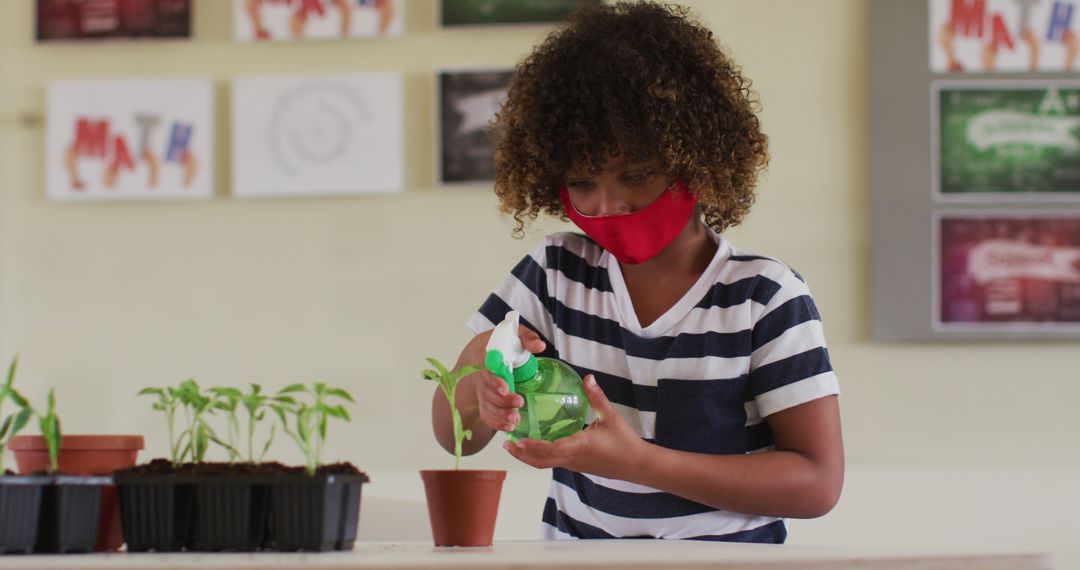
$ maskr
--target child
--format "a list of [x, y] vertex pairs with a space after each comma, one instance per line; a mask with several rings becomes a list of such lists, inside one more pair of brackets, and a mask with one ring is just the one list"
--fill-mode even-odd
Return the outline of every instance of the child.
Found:
[[[482, 364], [489, 331], [511, 308], [522, 315], [521, 339], [528, 350], [564, 360], [583, 375], [595, 419], [583, 432], [552, 442], [528, 440], [502, 444], [516, 458], [537, 468], [554, 468], [543, 519], [547, 538], [645, 537], [782, 543], [786, 536], [785, 517], [820, 517], [838, 501], [844, 475], [836, 377], [831, 367], [818, 314], [802, 277], [780, 261], [739, 250], [720, 234], [740, 222], [753, 202], [756, 177], [767, 161], [767, 147], [745, 77], [715, 43], [710, 32], [680, 9], [647, 2], [585, 8], [517, 65], [506, 104], [496, 118], [496, 191], [504, 211], [515, 215], [519, 237], [525, 220], [543, 213], [570, 218], [585, 234], [554, 233], [522, 260], [467, 323], [477, 336], [466, 346], [456, 365]], [[523, 400], [486, 371], [465, 378], [456, 394], [466, 428], [474, 431], [464, 453], [481, 450], [498, 430], [510, 430]], [[432, 401], [436, 437], [446, 449], [454, 448], [448, 407], [440, 393]]]

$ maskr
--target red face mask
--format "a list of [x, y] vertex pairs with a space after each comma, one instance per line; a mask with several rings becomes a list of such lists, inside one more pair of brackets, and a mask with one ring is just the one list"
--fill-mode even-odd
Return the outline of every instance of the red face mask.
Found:
[[632, 265], [641, 263], [654, 257], [672, 242], [685, 227], [693, 214], [697, 201], [696, 196], [681, 181], [642, 210], [626, 214], [607, 216], [587, 216], [579, 212], [570, 200], [566, 186], [560, 189], [560, 198], [568, 217], [587, 235], [612, 254], [619, 262]]

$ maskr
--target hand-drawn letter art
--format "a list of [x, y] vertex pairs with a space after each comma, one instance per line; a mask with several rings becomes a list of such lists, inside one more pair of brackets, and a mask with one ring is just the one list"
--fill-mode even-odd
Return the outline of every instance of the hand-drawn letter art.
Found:
[[341, 39], [365, 37], [396, 36], [402, 34], [404, 17], [404, 2], [400, 0], [234, 0], [234, 33], [236, 41], [289, 41], [309, 39]]
[[233, 193], [243, 197], [270, 196], [305, 196], [400, 192], [403, 188], [404, 171], [402, 81], [400, 74], [388, 73], [316, 76], [267, 76], [238, 78], [233, 81], [232, 104]]
[[50, 84], [48, 90], [48, 121], [46, 141], [46, 170], [47, 194], [50, 199], [70, 200], [166, 198], [210, 198], [213, 193], [213, 142], [214, 118], [212, 81], [198, 79], [182, 80], [61, 81]]

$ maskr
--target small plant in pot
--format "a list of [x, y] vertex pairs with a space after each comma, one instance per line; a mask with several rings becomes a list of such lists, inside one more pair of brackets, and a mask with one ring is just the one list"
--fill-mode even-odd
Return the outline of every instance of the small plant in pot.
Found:
[[[37, 411], [13, 386], [17, 368], [17, 357], [9, 366], [4, 384], [0, 391], [0, 407], [10, 399], [18, 409], [0, 422], [0, 468], [4, 474], [0, 479], [0, 553], [50, 552], [86, 552], [94, 547], [98, 534], [102, 487], [111, 483], [111, 478], [102, 476], [72, 475], [62, 471], [59, 459], [62, 438], [60, 420], [56, 410], [55, 390], [49, 390], [45, 412]], [[36, 415], [41, 435], [37, 439], [44, 443], [46, 461], [29, 465], [19, 464], [23, 475], [10, 475], [3, 467], [3, 452], [18, 440], [17, 435]]]
[[351, 418], [343, 404], [332, 404], [336, 401], [354, 402], [352, 396], [344, 390], [317, 381], [310, 386], [295, 383], [281, 390], [270, 405], [278, 417], [283, 430], [295, 443], [305, 457], [305, 467], [295, 468], [271, 480], [271, 546], [278, 550], [347, 550], [353, 548], [357, 534], [361, 486], [370, 479], [350, 463], [323, 464], [322, 457], [330, 417], [347, 421]]
[[451, 372], [440, 362], [433, 358], [427, 358], [433, 369], [424, 369], [423, 377], [438, 383], [448, 401], [451, 413], [455, 443], [455, 461], [453, 470], [420, 470], [423, 479], [435, 546], [490, 546], [493, 541], [494, 531], [502, 485], [506, 472], [502, 470], [459, 470], [463, 439], [471, 439], [471, 432], [464, 429], [456, 405], [456, 389], [461, 379], [483, 369], [476, 366], [466, 366]]
[[[33, 415], [33, 411], [28, 402], [13, 386], [17, 365], [16, 357], [9, 366], [4, 384], [0, 391], [0, 472], [0, 554], [31, 552], [37, 539], [41, 508], [41, 502], [44, 490], [52, 481], [50, 477], [38, 475], [14, 475], [2, 468], [5, 452], [13, 438], [26, 426]], [[7, 415], [2, 414], [4, 405], [9, 400], [15, 405], [15, 410]]]
[[[22, 435], [11, 438], [10, 446], [20, 474], [29, 475], [53, 470], [72, 475], [97, 476], [110, 476], [114, 471], [133, 466], [136, 462], [137, 452], [143, 448], [143, 437], [136, 435], [99, 435], [65, 434], [60, 436], [57, 420], [56, 433], [59, 438], [59, 450], [53, 450], [45, 435]], [[100, 517], [94, 549], [100, 551], [111, 551], [119, 549], [123, 544], [116, 488], [110, 484], [101, 489]], [[22, 398], [16, 393], [11, 394], [13, 398]], [[15, 365], [13, 361], [11, 371], [13, 376]], [[28, 414], [31, 408], [25, 407]]]
[[110, 476], [73, 475], [60, 471], [59, 458], [62, 438], [60, 420], [56, 412], [55, 401], [55, 390], [50, 390], [47, 397], [47, 406], [45, 412], [35, 411], [42, 436], [45, 440], [49, 459], [47, 473], [53, 477], [52, 483], [45, 488], [42, 499], [38, 534], [34, 552], [78, 553], [91, 551], [97, 541], [103, 486], [113, 483]]

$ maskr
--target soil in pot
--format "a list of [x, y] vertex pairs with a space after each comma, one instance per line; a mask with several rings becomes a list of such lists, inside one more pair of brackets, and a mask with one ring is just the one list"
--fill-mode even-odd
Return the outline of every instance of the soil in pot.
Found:
[[43, 489], [38, 532], [34, 552], [78, 553], [91, 551], [94, 547], [98, 534], [102, 487], [112, 483], [112, 478], [103, 476], [77, 476], [59, 475], [54, 478], [54, 482]]
[[[59, 471], [76, 475], [110, 475], [117, 470], [135, 466], [138, 451], [144, 448], [144, 437], [135, 435], [64, 435], [62, 439], [58, 459]], [[124, 542], [121, 527], [117, 490], [112, 484], [101, 488], [100, 522], [94, 550], [111, 551], [119, 549]], [[10, 444], [20, 473], [27, 474], [42, 472], [48, 468], [49, 461], [46, 443], [43, 436], [15, 436]]]
[[53, 477], [16, 475], [6, 474], [0, 477], [0, 554], [23, 553], [31, 552], [36, 542], [38, 533], [42, 499], [45, 487], [52, 483]]
[[488, 546], [492, 544], [502, 485], [506, 472], [501, 470], [424, 470], [419, 473], [423, 479], [435, 546]]

